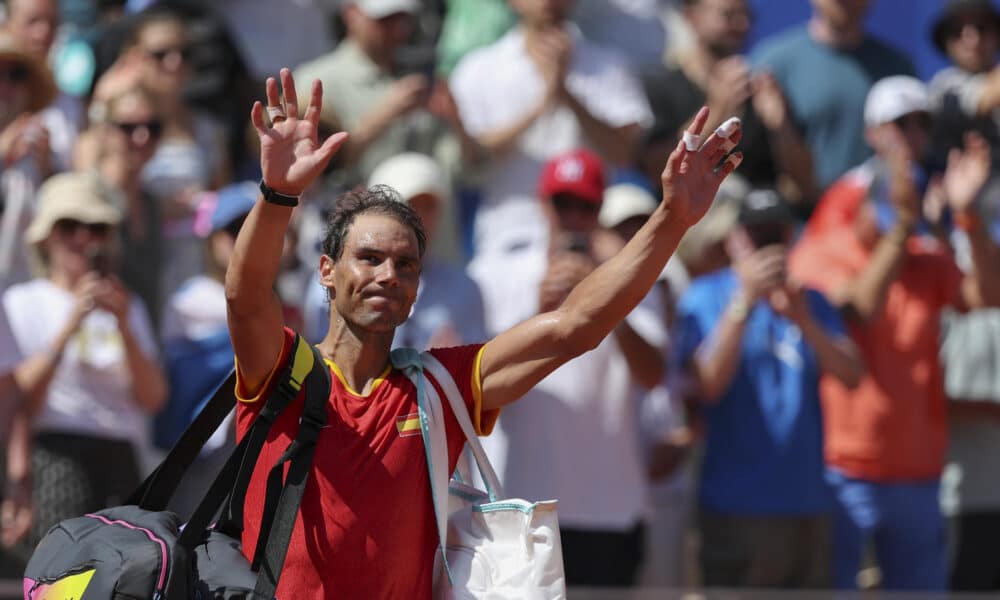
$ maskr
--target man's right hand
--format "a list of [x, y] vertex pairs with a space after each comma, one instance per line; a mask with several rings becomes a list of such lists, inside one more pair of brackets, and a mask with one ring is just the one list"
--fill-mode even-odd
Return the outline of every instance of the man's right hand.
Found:
[[719, 61], [709, 74], [706, 87], [707, 102], [713, 113], [722, 117], [739, 113], [743, 104], [752, 94], [750, 67], [742, 56], [731, 56]]
[[430, 94], [429, 82], [423, 74], [412, 74], [403, 77], [392, 84], [377, 110], [383, 115], [385, 119], [390, 121], [402, 116], [423, 105]]
[[318, 79], [313, 82], [311, 99], [303, 118], [299, 119], [297, 96], [291, 71], [285, 67], [280, 74], [284, 98], [284, 105], [280, 99], [276, 80], [269, 77], [266, 83], [266, 92], [268, 107], [284, 107], [285, 118], [275, 118], [269, 128], [264, 123], [264, 107], [260, 101], [254, 103], [251, 113], [251, 120], [260, 138], [261, 170], [264, 183], [279, 193], [291, 196], [299, 196], [322, 172], [349, 135], [345, 132], [334, 133], [320, 145], [317, 132], [322, 104], [322, 85]]
[[778, 245], [771, 245], [757, 250], [738, 262], [734, 267], [740, 282], [742, 292], [748, 301], [754, 302], [775, 290], [783, 288], [786, 282], [786, 250], [784, 246]]

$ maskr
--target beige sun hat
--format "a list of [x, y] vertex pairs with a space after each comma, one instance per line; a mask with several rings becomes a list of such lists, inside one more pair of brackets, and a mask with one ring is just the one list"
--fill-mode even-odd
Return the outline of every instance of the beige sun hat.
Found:
[[0, 59], [22, 64], [28, 69], [29, 103], [27, 108], [29, 112], [37, 112], [49, 106], [54, 100], [58, 92], [52, 73], [45, 63], [27, 50], [9, 33], [0, 30]]
[[116, 203], [117, 198], [114, 189], [103, 183], [95, 173], [83, 172], [68, 172], [55, 175], [46, 180], [39, 190], [36, 213], [25, 233], [25, 241], [29, 244], [36, 245], [48, 238], [55, 223], [62, 219], [73, 219], [87, 224], [105, 223], [116, 227], [122, 221], [122, 215]]

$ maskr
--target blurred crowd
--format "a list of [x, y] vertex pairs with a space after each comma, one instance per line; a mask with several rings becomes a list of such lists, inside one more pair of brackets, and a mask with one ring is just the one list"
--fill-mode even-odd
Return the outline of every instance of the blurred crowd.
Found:
[[[710, 107], [709, 130], [741, 118], [743, 163], [726, 181], [707, 216], [688, 233], [647, 297], [597, 348], [554, 372], [504, 413], [485, 445], [510, 496], [558, 500], [567, 583], [577, 586], [734, 587], [1000, 591], [1000, 177], [1000, 11], [988, 0], [946, 0], [927, 35], [950, 64], [926, 82], [917, 78], [908, 55], [865, 31], [871, 0], [812, 0], [809, 20], [746, 48], [755, 14], [742, 0], [6, 0], [0, 34], [0, 403], [0, 577], [19, 577], [30, 551], [50, 525], [125, 500], [234, 366], [226, 321], [225, 271], [240, 227], [258, 197], [259, 155], [248, 109], [280, 67], [291, 67], [305, 103], [312, 80], [323, 82], [322, 136], [345, 129], [351, 138], [293, 214], [277, 288], [289, 326], [316, 343], [327, 333], [330, 299], [317, 274], [327, 213], [342, 193], [360, 186], [388, 185], [423, 218], [430, 247], [412, 317], [396, 332], [395, 345], [422, 348], [480, 342], [537, 313], [557, 308], [577, 283], [630, 240], [661, 201], [660, 171], [700, 106]], [[171, 508], [189, 514], [234, 443], [228, 422], [208, 443]]]

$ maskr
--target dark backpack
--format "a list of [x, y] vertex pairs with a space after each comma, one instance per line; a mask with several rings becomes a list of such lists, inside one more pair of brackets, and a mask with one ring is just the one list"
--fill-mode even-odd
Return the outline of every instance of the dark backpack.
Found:
[[[34, 551], [25, 571], [24, 600], [146, 600], [273, 599], [314, 455], [316, 438], [326, 423], [326, 406], [330, 388], [330, 374], [317, 350], [296, 335], [291, 359], [281, 374], [254, 423], [228, 459], [186, 526], [176, 514], [165, 510], [171, 494], [207, 440], [235, 405], [235, 372], [226, 379], [160, 465], [123, 505], [61, 522], [48, 531]], [[244, 498], [259, 455], [274, 420], [298, 394], [304, 384], [306, 391], [299, 431], [269, 474], [261, 531], [253, 560], [248, 563], [241, 550]]]

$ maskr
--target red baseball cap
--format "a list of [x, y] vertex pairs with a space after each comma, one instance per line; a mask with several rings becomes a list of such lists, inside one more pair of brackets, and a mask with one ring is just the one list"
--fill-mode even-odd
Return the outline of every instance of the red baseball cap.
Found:
[[603, 164], [600, 158], [591, 151], [579, 149], [558, 156], [550, 160], [544, 165], [539, 182], [539, 195], [544, 199], [549, 199], [558, 194], [567, 194], [600, 205], [602, 201], [605, 185], [605, 177]]

